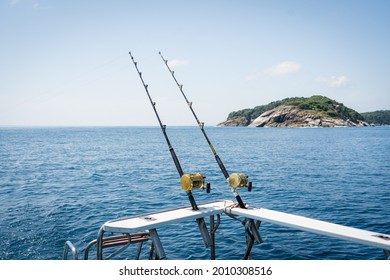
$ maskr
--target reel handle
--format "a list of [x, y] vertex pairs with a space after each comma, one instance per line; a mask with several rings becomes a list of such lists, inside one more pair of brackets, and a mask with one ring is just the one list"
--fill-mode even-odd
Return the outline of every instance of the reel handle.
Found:
[[206, 185], [206, 193], [210, 193], [211, 191], [211, 185], [212, 184], [208, 183]]

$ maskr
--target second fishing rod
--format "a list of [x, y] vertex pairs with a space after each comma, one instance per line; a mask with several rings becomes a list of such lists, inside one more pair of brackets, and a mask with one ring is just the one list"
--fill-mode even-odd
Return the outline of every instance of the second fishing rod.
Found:
[[[149, 92], [148, 86], [145, 82], [142, 76], [142, 72], [138, 68], [137, 63], [131, 53], [132, 52], [128, 52], [140, 78], [149, 100], [152, 106], [157, 119], [166, 141], [172, 158], [180, 177], [180, 183], [182, 188], [186, 193], [187, 195], [193, 210], [198, 211], [199, 209], [195, 200], [192, 194], [192, 189], [202, 189], [204, 186], [204, 176], [199, 173], [189, 174], [185, 174], [183, 171], [178, 158], [171, 144], [166, 131], [166, 126], [162, 122], [156, 108], [156, 102], [153, 101]], [[202, 236], [206, 247], [209, 247], [210, 243], [210, 238], [205, 222], [203, 218], [196, 219]], [[207, 192], [211, 191], [210, 190], [210, 186], [211, 185], [207, 184]]]
[[252, 183], [248, 182], [247, 175], [240, 173], [235, 173], [229, 174], [224, 165], [221, 159], [217, 153], [210, 140], [204, 128], [204, 123], [200, 122], [195, 112], [192, 107], [192, 103], [187, 98], [183, 90], [183, 85], [179, 83], [175, 76], [174, 71], [169, 67], [168, 62], [163, 56], [161, 52], [158, 52], [172, 76], [189, 107], [210, 148], [222, 172], [238, 203], [241, 208], [246, 208], [245, 204], [238, 193], [238, 188], [247, 187], [250, 192], [252, 188]]
[[[229, 174], [224, 165], [213, 146], [204, 128], [204, 123], [200, 122], [195, 112], [192, 107], [192, 102], [189, 102], [183, 90], [183, 85], [178, 82], [174, 74], [174, 71], [169, 68], [168, 61], [162, 55], [160, 51], [159, 54], [170, 72], [179, 89], [182, 94], [199, 126], [224, 176], [227, 181], [230, 188], [237, 201], [240, 208], [246, 208], [245, 204], [238, 193], [238, 188], [247, 187], [250, 192], [252, 188], [252, 183], [248, 181], [248, 176], [242, 173], [235, 173]], [[245, 228], [247, 239], [247, 246], [245, 254], [243, 259], [249, 259], [251, 250], [255, 240], [258, 244], [263, 243], [258, 229], [260, 225], [260, 221], [255, 222], [253, 219], [245, 219], [241, 222]]]

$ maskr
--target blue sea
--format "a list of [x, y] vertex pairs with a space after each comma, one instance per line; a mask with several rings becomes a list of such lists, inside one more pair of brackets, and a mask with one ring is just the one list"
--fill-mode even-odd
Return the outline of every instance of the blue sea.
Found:
[[[108, 220], [189, 205], [187, 197], [180, 186], [178, 175], [159, 127], [111, 127], [27, 128], [9, 127], [0, 129], [0, 260], [61, 259], [65, 241], [71, 240], [78, 249], [81, 257], [85, 246], [96, 237], [100, 227]], [[336, 128], [319, 129], [247, 128], [206, 127], [206, 131], [229, 173], [238, 172], [246, 173], [253, 184], [252, 192], [240, 188], [241, 198], [250, 205], [301, 215], [326, 221], [373, 231], [390, 234], [390, 127]], [[383, 250], [336, 239], [299, 231], [263, 222], [260, 229], [264, 243], [253, 247], [251, 257], [255, 259], [283, 260], [322, 259], [384, 259]], [[198, 127], [168, 127], [167, 132], [184, 171], [188, 173], [201, 172], [211, 184], [211, 194], [198, 190], [193, 193], [198, 204], [221, 199], [235, 200], [206, 142]], [[168, 259], [208, 259], [210, 252], [204, 246], [195, 221], [190, 221], [157, 229]], [[245, 249], [245, 232], [242, 224], [223, 214], [216, 235], [216, 259], [242, 259]], [[123, 257], [132, 258], [135, 248]]]

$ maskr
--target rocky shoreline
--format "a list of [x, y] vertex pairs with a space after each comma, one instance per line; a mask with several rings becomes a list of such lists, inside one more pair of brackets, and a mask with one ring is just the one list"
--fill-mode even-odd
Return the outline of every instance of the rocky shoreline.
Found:
[[293, 128], [310, 127], [344, 127], [367, 126], [371, 126], [367, 122], [360, 120], [356, 121], [352, 121], [348, 119], [326, 117], [317, 112], [309, 110], [303, 110], [295, 106], [290, 106], [282, 105], [265, 112], [253, 120], [248, 121], [245, 117], [229, 118], [225, 121], [217, 125], [220, 126], [237, 126], [260, 127], [289, 127]]

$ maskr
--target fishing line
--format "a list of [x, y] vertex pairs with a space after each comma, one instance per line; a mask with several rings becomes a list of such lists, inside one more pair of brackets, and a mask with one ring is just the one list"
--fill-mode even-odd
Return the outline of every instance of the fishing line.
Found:
[[180, 177], [181, 186], [186, 192], [190, 201], [193, 210], [198, 210], [197, 205], [191, 191], [193, 189], [198, 189], [203, 188], [204, 184], [204, 177], [200, 173], [190, 174], [186, 174], [184, 173], [178, 158], [172, 146], [166, 131], [166, 125], [163, 124], [156, 108], [156, 102], [154, 102], [149, 92], [148, 86], [145, 82], [142, 76], [142, 72], [139, 69], [137, 63], [131, 53], [130, 51], [129, 54], [142, 83], [149, 100], [151, 104], [167, 144], [172, 158], [176, 168]]
[[232, 192], [236, 199], [241, 209], [246, 207], [239, 194], [237, 188], [248, 187], [248, 190], [251, 191], [252, 183], [247, 181], [247, 175], [240, 173], [235, 173], [229, 174], [224, 165], [221, 159], [217, 153], [210, 140], [204, 128], [204, 123], [199, 120], [192, 106], [192, 102], [189, 101], [183, 90], [183, 85], [179, 83], [175, 76], [174, 71], [170, 68], [168, 64], [168, 60], [164, 59], [164, 58], [161, 52], [158, 52], [170, 73], [179, 89], [195, 119], [207, 142], [214, 156], [216, 161], [229, 185], [231, 188]]
[[[151, 97], [149, 92], [148, 85], [144, 81], [142, 74], [138, 68], [137, 63], [131, 53], [130, 51], [129, 54], [142, 83], [149, 100], [151, 104], [162, 131], [165, 139], [167, 143], [170, 153], [180, 177], [180, 181], [182, 189], [186, 192], [187, 195], [193, 210], [195, 211], [199, 210], [194, 197], [191, 190], [196, 189], [202, 189], [204, 186], [204, 177], [200, 173], [190, 174], [185, 174], [183, 171], [178, 158], [171, 144], [166, 131], [166, 126], [162, 122], [156, 108], [156, 104]], [[203, 218], [197, 218], [196, 221], [203, 239], [205, 247], [209, 247], [211, 244], [211, 238], [205, 222]], [[207, 191], [208, 193], [211, 185], [207, 184]]]

